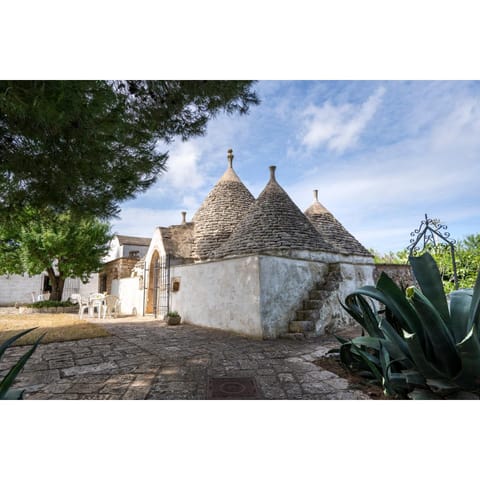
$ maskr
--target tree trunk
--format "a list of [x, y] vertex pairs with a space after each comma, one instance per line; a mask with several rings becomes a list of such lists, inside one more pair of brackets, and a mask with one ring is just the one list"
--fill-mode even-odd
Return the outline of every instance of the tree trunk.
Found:
[[64, 287], [65, 279], [60, 276], [55, 274], [54, 269], [50, 267], [47, 271], [50, 281], [52, 287], [52, 291], [50, 296], [50, 300], [55, 301], [61, 301]]

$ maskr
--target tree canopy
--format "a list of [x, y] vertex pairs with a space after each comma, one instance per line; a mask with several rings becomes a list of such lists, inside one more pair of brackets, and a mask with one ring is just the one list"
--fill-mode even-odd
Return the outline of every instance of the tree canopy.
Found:
[[56, 212], [66, 211], [87, 213], [105, 218], [118, 213], [118, 203], [148, 189], [165, 169], [168, 153], [161, 148], [176, 138], [186, 139], [204, 134], [209, 120], [221, 112], [246, 114], [251, 106], [260, 103], [249, 81], [0, 81], [0, 216], [14, 216], [26, 206], [49, 208]]
[[69, 277], [73, 278], [77, 277], [86, 282], [91, 274], [99, 271], [102, 266], [102, 260], [108, 250], [108, 243], [112, 237], [108, 223], [102, 222], [95, 218], [84, 215], [79, 217], [68, 212], [56, 213], [49, 209], [42, 209], [26, 208], [16, 221], [0, 223], [0, 236], [4, 241], [0, 242], [0, 274], [20, 274], [27, 273], [31, 275], [39, 274], [46, 270], [52, 287], [51, 300], [61, 300], [65, 280]]

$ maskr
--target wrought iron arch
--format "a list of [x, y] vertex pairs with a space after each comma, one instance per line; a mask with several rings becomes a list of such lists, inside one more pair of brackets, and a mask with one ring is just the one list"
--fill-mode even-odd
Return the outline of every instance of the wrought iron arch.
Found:
[[[430, 219], [425, 213], [425, 219], [421, 221], [419, 228], [410, 233], [410, 244], [407, 248], [410, 256], [413, 256], [420, 251], [427, 249], [431, 246], [435, 248], [442, 242], [447, 245], [450, 251], [452, 262], [454, 286], [456, 291], [458, 288], [458, 281], [455, 254], [455, 240], [450, 238], [450, 234], [447, 230], [447, 226], [440, 223], [440, 219]], [[419, 245], [423, 240], [423, 246], [421, 249]], [[437, 236], [441, 241], [440, 243], [437, 239]]]

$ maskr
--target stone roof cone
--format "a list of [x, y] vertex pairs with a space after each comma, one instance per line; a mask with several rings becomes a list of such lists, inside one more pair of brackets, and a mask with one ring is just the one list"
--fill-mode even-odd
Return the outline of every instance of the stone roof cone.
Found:
[[270, 166], [270, 179], [263, 191], [233, 232], [229, 239], [215, 251], [214, 258], [220, 258], [235, 255], [241, 255], [268, 251], [289, 250], [304, 250], [332, 252], [332, 247], [323, 240], [310, 222], [277, 182], [275, 176], [275, 166]]
[[324, 239], [335, 248], [336, 252], [352, 255], [373, 256], [353, 235], [348, 232], [338, 220], [334, 217], [332, 213], [321, 204], [318, 200], [318, 190], [314, 190], [314, 200], [311, 206], [304, 212], [306, 216]]
[[193, 254], [196, 259], [204, 260], [208, 258], [212, 252], [228, 239], [234, 229], [255, 200], [253, 196], [240, 179], [233, 169], [233, 151], [229, 148], [227, 157], [228, 161], [228, 167], [192, 218], [194, 225], [194, 241]]

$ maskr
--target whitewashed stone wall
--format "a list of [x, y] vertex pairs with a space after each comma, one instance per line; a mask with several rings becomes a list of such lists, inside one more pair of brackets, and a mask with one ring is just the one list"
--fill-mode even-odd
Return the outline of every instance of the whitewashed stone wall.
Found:
[[307, 299], [309, 291], [313, 288], [316, 282], [320, 282], [325, 276], [328, 270], [328, 265], [321, 262], [270, 256], [260, 256], [260, 313], [264, 338], [275, 338], [288, 331], [288, 322], [294, 319], [296, 311], [303, 300]]
[[32, 303], [32, 292], [38, 295], [43, 287], [43, 275], [35, 275], [30, 277], [26, 274], [22, 275], [6, 275], [0, 276], [0, 305], [4, 305], [17, 303]]
[[121, 314], [137, 316], [135, 315], [142, 315], [143, 305], [143, 289], [139, 289], [139, 278], [135, 277], [118, 279], [112, 281], [112, 294], [117, 296], [121, 299], [120, 310]]
[[184, 322], [202, 326], [216, 328], [243, 334], [258, 338], [263, 338], [260, 310], [260, 287], [259, 256], [249, 256], [239, 258], [195, 264], [175, 266], [171, 271], [171, 279], [181, 282], [179, 292], [172, 292], [171, 299], [171, 310], [177, 310], [181, 315]]
[[[289, 322], [295, 318], [295, 314], [316, 283], [328, 282], [329, 265], [316, 259], [289, 258], [270, 255], [253, 255], [196, 264], [176, 266], [171, 269], [172, 281], [180, 281], [180, 290], [171, 296], [171, 310], [178, 310], [185, 322], [239, 333], [259, 338], [275, 338], [287, 331]], [[364, 257], [349, 257], [349, 262], [340, 256], [329, 256], [328, 260], [340, 266], [335, 283], [335, 290], [330, 292], [321, 307], [315, 327], [317, 334], [323, 334], [326, 330], [352, 322], [341, 307], [338, 301], [360, 286], [373, 283], [373, 261]]]
[[[6, 275], [0, 276], [0, 306], [5, 305], [12, 305], [16, 303], [32, 303], [32, 291], [35, 295], [42, 294], [44, 274], [35, 275], [30, 277], [26, 274], [22, 275]], [[92, 274], [88, 283], [84, 284], [78, 279], [67, 279], [62, 299], [66, 301], [71, 293], [79, 293], [84, 296], [88, 296], [91, 293], [98, 292], [98, 274]]]

